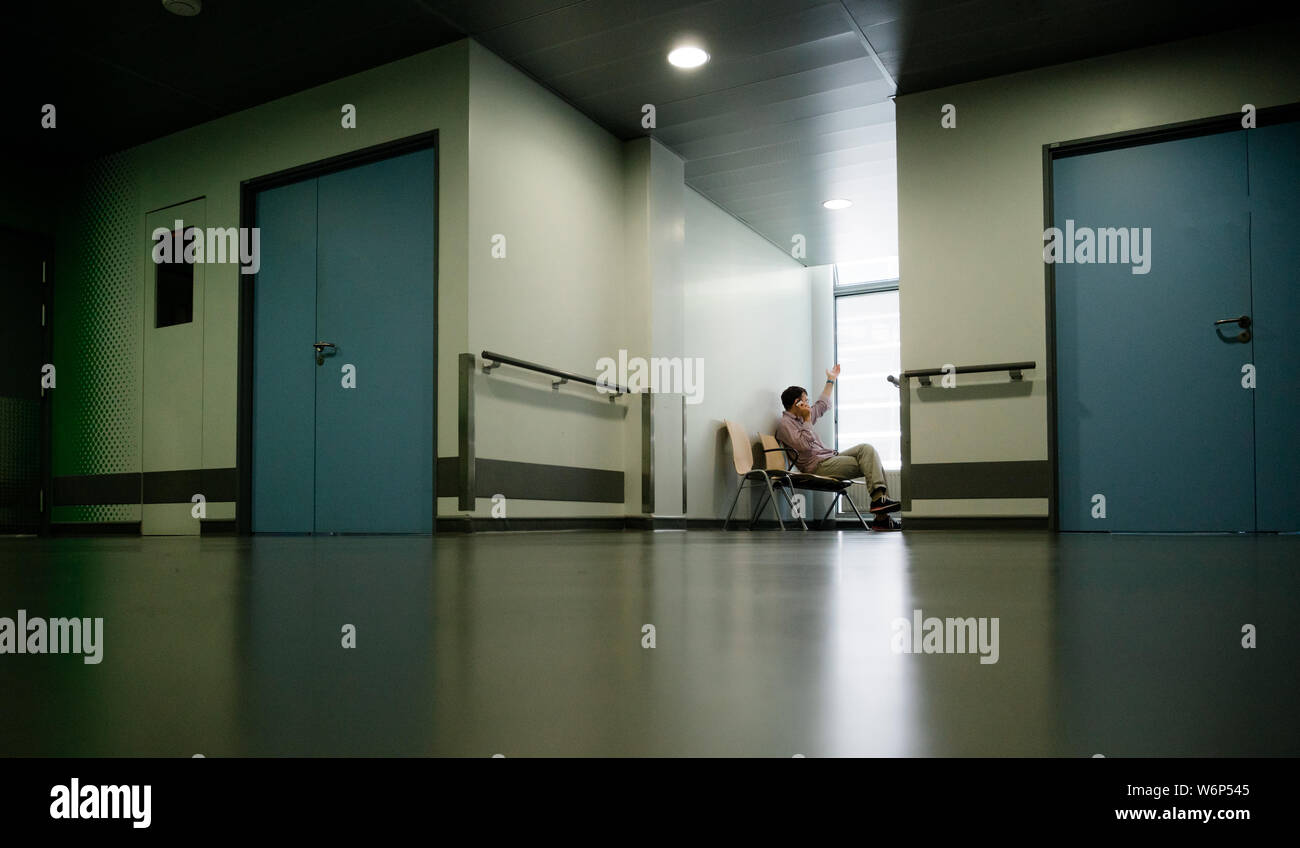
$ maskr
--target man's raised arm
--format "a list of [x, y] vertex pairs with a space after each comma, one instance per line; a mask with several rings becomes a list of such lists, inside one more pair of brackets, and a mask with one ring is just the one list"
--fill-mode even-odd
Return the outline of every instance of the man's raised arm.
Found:
[[833, 368], [826, 371], [827, 379], [822, 393], [813, 407], [813, 414], [811, 418], [811, 423], [815, 423], [824, 411], [828, 409], [830, 405], [830, 399], [833, 393], [836, 380], [840, 372], [840, 364], [835, 364]]

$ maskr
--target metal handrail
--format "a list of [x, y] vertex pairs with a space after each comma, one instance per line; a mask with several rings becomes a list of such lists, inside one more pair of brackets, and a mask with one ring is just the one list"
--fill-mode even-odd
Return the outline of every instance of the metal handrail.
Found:
[[917, 369], [901, 372], [897, 378], [892, 375], [887, 375], [887, 380], [901, 389], [901, 381], [916, 377], [922, 386], [927, 386], [931, 384], [930, 378], [936, 376], [942, 376], [949, 373], [982, 373], [1008, 371], [1013, 381], [1023, 380], [1023, 371], [1036, 368], [1036, 361], [1023, 361], [1021, 362], [957, 366], [950, 371], [940, 368]]
[[552, 385], [556, 388], [566, 382], [573, 382], [586, 384], [599, 388], [611, 388], [615, 390], [613, 394], [617, 395], [630, 394], [629, 390], [625, 387], [614, 384], [598, 383], [595, 379], [579, 375], [542, 365], [484, 350], [480, 354], [485, 363], [483, 367], [484, 373], [489, 373], [493, 369], [502, 365], [509, 365], [523, 369], [545, 374], [558, 378], [559, 382]]

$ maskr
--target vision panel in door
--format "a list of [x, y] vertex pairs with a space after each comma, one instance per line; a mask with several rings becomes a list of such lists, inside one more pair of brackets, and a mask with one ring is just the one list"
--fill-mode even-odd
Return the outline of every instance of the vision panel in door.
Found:
[[[1242, 388], [1240, 366], [1251, 359], [1252, 343], [1236, 341], [1237, 325], [1215, 327], [1215, 320], [1250, 313], [1250, 250], [1244, 133], [1236, 132], [1102, 152], [1057, 160], [1053, 169], [1054, 225], [1064, 228], [1069, 219], [1075, 228], [1150, 228], [1149, 273], [1133, 274], [1134, 262], [1055, 265], [1058, 447], [1061, 529], [1125, 531], [1254, 530], [1254, 458], [1252, 393]], [[1098, 494], [1105, 499], [1105, 517], [1100, 515]]]
[[434, 151], [425, 149], [319, 178], [317, 277], [317, 341], [332, 343], [316, 373], [316, 446], [315, 527], [317, 532], [433, 532], [434, 264]]
[[1254, 392], [1258, 530], [1272, 531], [1300, 531], [1300, 317], [1300, 122], [1248, 130], [1252, 227], [1251, 262], [1253, 285], [1254, 352], [1257, 386]]

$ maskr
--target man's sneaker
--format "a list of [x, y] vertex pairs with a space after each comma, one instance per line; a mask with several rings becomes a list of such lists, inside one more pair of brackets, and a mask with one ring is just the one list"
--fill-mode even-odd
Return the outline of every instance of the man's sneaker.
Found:
[[881, 513], [876, 516], [870, 526], [873, 531], [885, 531], [902, 530], [901, 521], [897, 522], [889, 514]]
[[899, 511], [901, 507], [900, 502], [884, 497], [879, 500], [872, 501], [870, 505], [870, 512], [880, 514], [895, 512]]

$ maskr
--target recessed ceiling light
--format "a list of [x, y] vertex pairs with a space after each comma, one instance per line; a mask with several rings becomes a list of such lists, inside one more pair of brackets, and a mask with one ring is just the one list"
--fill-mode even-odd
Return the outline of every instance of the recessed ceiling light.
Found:
[[668, 61], [675, 66], [683, 68], [695, 68], [704, 64], [710, 59], [709, 54], [699, 47], [691, 46], [683, 46], [672, 50], [668, 55]]
[[841, 198], [826, 200], [822, 205], [825, 208], [829, 210], [838, 210], [847, 208], [852, 206], [852, 201]]

